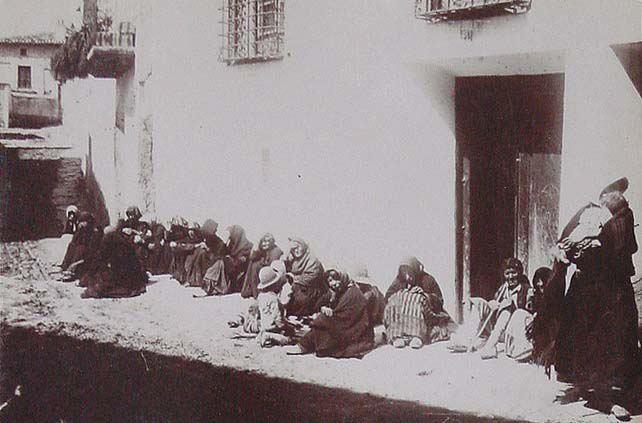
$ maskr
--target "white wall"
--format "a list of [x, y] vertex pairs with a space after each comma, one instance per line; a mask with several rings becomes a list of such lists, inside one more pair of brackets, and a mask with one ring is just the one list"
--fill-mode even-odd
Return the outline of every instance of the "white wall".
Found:
[[[377, 11], [372, 2], [289, 2], [286, 7], [288, 55], [283, 61], [263, 64], [230, 66], [218, 62], [218, 2], [194, 1], [186, 8], [159, 11], [158, 45], [165, 46], [154, 62], [154, 82], [157, 94], [154, 116], [155, 168], [159, 214], [166, 216], [179, 213], [202, 221], [206, 216], [218, 219], [222, 227], [236, 222], [244, 226], [254, 242], [265, 230], [274, 232], [283, 247], [287, 236], [298, 235], [310, 240], [312, 248], [324, 259], [345, 264], [360, 262], [387, 288], [403, 254], [418, 255], [441, 284], [450, 303], [454, 302], [454, 188], [455, 162], [453, 78], [425, 65], [395, 60], [395, 45], [382, 52], [376, 44], [385, 29], [371, 20], [372, 15], [384, 22], [385, 14], [364, 13], [364, 7]], [[386, 2], [376, 2], [384, 8], [395, 9]]]
[[86, 172], [87, 164], [85, 160], [88, 153], [88, 137], [92, 137], [92, 167], [104, 195], [111, 222], [115, 221], [119, 209], [118, 196], [118, 187], [115, 183], [116, 179], [114, 138], [115, 94], [115, 81], [110, 79], [97, 79], [89, 77], [83, 80], [78, 79], [67, 81], [62, 87], [63, 91], [62, 95], [64, 112], [63, 123], [63, 135], [74, 148], [74, 154], [83, 159], [83, 168]]
[[[560, 215], [562, 226], [582, 206], [590, 200], [596, 201], [600, 192], [606, 185], [623, 176], [628, 176], [630, 187], [626, 194], [631, 206], [639, 221], [642, 217], [642, 100], [611, 48], [604, 46], [599, 48], [572, 51], [568, 56], [565, 84], [565, 94], [563, 152]], [[638, 275], [642, 272], [642, 254], [638, 253], [635, 258]], [[635, 233], [642, 246], [642, 232], [638, 228]]]

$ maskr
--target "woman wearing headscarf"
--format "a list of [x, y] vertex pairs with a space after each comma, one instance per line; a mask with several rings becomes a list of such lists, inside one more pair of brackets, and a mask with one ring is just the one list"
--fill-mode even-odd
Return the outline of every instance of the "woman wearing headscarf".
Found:
[[152, 234], [147, 245], [149, 252], [147, 266], [148, 270], [154, 275], [166, 274], [169, 273], [171, 262], [171, 253], [169, 244], [167, 240], [169, 232], [161, 222], [152, 221], [150, 229]]
[[[612, 406], [614, 413], [626, 416], [629, 412], [616, 404], [628, 402], [627, 393], [634, 393], [633, 384], [640, 371], [642, 360], [637, 331], [638, 314], [631, 278], [635, 273], [632, 257], [638, 248], [634, 230], [634, 216], [624, 195], [628, 187], [628, 178], [622, 178], [602, 189], [598, 204], [592, 202], [578, 211], [563, 230], [557, 246], [552, 276], [546, 289], [543, 309], [536, 315], [530, 335], [533, 340], [535, 360], [549, 369], [553, 364], [559, 379], [591, 390]], [[567, 292], [564, 288], [568, 272], [573, 272]]]
[[61, 266], [64, 271], [63, 280], [69, 281], [81, 278], [90, 262], [98, 251], [102, 237], [102, 230], [96, 225], [94, 217], [91, 213], [85, 212], [80, 212], [78, 220], [78, 227], [67, 249], [65, 257]]
[[63, 234], [72, 234], [76, 233], [79, 214], [78, 208], [74, 205], [71, 205], [66, 208], [66, 219], [63, 231]]
[[180, 217], [174, 217], [170, 224], [170, 230], [166, 241], [169, 247], [170, 259], [169, 271], [176, 280], [182, 284], [186, 284], [186, 270], [185, 263], [188, 256], [193, 253], [197, 245], [203, 240], [200, 231], [200, 225], [194, 224], [190, 225], [186, 220]]
[[187, 256], [184, 263], [185, 275], [185, 283], [190, 286], [203, 288], [205, 274], [212, 265], [227, 255], [228, 251], [227, 247], [224, 241], [217, 236], [218, 223], [208, 218], [203, 224], [199, 233], [200, 243], [196, 244], [192, 253]]
[[268, 266], [274, 261], [280, 259], [284, 252], [276, 245], [274, 235], [267, 233], [261, 237], [258, 243], [258, 248], [252, 252], [249, 259], [249, 263], [241, 291], [242, 298], [248, 298], [252, 297], [256, 299], [258, 296], [259, 273], [262, 267]]
[[318, 311], [317, 303], [328, 290], [328, 286], [324, 276], [324, 270], [322, 264], [311, 252], [307, 243], [302, 238], [291, 238], [290, 252], [285, 261], [288, 272], [287, 277], [292, 289], [291, 298], [287, 307], [287, 311], [288, 315], [303, 317], [311, 315]]
[[240, 281], [245, 274], [247, 267], [249, 258], [253, 245], [246, 237], [244, 229], [238, 225], [234, 225], [228, 228], [229, 236], [227, 247], [228, 253], [223, 258], [216, 261], [212, 266], [208, 268], [203, 279], [203, 288], [207, 296], [216, 295], [224, 295], [240, 291]]
[[400, 349], [409, 343], [412, 348], [419, 348], [425, 344], [449, 339], [456, 326], [454, 322], [443, 307], [443, 298], [442, 293], [435, 279], [425, 271], [420, 261], [415, 257], [408, 257], [400, 263], [397, 276], [387, 291], [385, 297], [387, 303], [384, 313], [384, 322], [388, 341]]
[[138, 258], [133, 246], [116, 227], [107, 227], [92, 269], [86, 273], [86, 281], [87, 289], [81, 294], [81, 298], [116, 298], [136, 296], [146, 291], [147, 275]]
[[310, 330], [299, 342], [298, 346], [289, 354], [303, 354], [314, 353], [319, 357], [350, 358], [361, 357], [374, 346], [374, 329], [369, 317], [367, 300], [357, 285], [352, 281], [347, 273], [332, 268], [326, 274], [327, 283], [330, 289], [330, 300], [327, 306], [322, 306], [319, 312], [310, 325]]

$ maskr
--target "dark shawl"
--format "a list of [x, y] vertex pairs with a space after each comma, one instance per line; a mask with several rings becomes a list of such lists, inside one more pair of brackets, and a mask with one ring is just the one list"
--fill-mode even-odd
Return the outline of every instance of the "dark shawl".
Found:
[[162, 224], [158, 223], [152, 223], [151, 230], [152, 234], [148, 244], [149, 252], [148, 263], [147, 265], [150, 272], [155, 275], [169, 273], [172, 257], [168, 240], [167, 242], [168, 232]]
[[218, 224], [209, 218], [203, 224], [201, 230], [201, 236], [207, 247], [207, 248], [195, 248], [192, 253], [188, 255], [185, 261], [185, 282], [191, 286], [200, 287], [204, 287], [204, 277], [208, 269], [218, 261], [223, 259], [228, 253], [227, 244], [216, 235]]
[[305, 251], [302, 257], [297, 259], [291, 253], [285, 261], [287, 270], [292, 274], [292, 298], [289, 303], [287, 309], [289, 315], [300, 316], [308, 316], [318, 311], [317, 304], [319, 300], [328, 290], [328, 286], [324, 279], [324, 270], [321, 263], [310, 251], [308, 245], [304, 241], [297, 239], [296, 242], [303, 246]]
[[[554, 266], [553, 275], [545, 293], [544, 309], [537, 315], [530, 333], [533, 341], [536, 360], [548, 367], [554, 363], [559, 379], [591, 386], [610, 385], [623, 386], [639, 373], [641, 356], [637, 344], [637, 324], [638, 314], [630, 277], [634, 272], [631, 256], [638, 250], [634, 232], [634, 216], [627, 203], [623, 203], [619, 209], [611, 210], [614, 216], [604, 224], [598, 238], [602, 246], [586, 251], [577, 262], [578, 269], [572, 277], [568, 292], [564, 295], [566, 265], [556, 262]], [[568, 236], [578, 224], [583, 208], [569, 223], [562, 233], [561, 240]]]
[[[270, 265], [274, 260], [278, 260], [283, 254], [283, 252], [276, 244], [273, 235], [268, 233], [261, 238], [258, 243], [257, 249], [253, 251], [250, 256], [249, 263], [244, 279], [241, 291], [241, 296], [244, 298], [258, 298], [258, 290], [257, 288], [259, 281], [258, 275], [261, 268]], [[268, 249], [264, 250], [261, 247], [264, 240], [268, 240], [270, 244]]]
[[96, 226], [94, 217], [91, 213], [85, 212], [80, 213], [78, 222], [85, 222], [88, 224], [75, 232], [69, 244], [61, 266], [63, 270], [67, 270], [70, 265], [81, 260], [87, 260], [95, 255], [99, 247], [102, 236], [102, 229]]
[[104, 236], [96, 260], [96, 266], [89, 276], [88, 287], [82, 296], [99, 298], [106, 297], [130, 297], [144, 292], [147, 281], [147, 276], [139, 260], [133, 247], [119, 232], [115, 231]]
[[314, 352], [320, 357], [348, 358], [353, 357], [362, 357], [364, 353], [371, 349], [374, 343], [374, 332], [368, 316], [367, 300], [357, 286], [350, 283], [342, 293], [338, 293], [331, 303], [333, 315], [329, 317], [321, 313], [311, 324], [311, 331], [299, 342], [305, 351]]

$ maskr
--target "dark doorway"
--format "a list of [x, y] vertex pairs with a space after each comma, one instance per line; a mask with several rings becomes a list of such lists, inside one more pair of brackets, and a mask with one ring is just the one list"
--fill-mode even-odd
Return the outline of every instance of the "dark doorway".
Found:
[[500, 283], [500, 265], [504, 258], [516, 256], [523, 261], [527, 270], [531, 267], [548, 264], [542, 262], [557, 235], [562, 134], [564, 82], [564, 74], [514, 76], [463, 77], [456, 80], [456, 121], [458, 185], [457, 189], [458, 251], [458, 294], [461, 299], [471, 296], [491, 297]]
[[52, 192], [56, 186], [58, 176], [57, 172], [58, 162], [54, 160], [11, 160], [9, 170], [11, 189], [9, 203], [7, 233], [3, 234], [4, 240], [12, 240], [35, 239], [59, 235], [60, 229], [55, 206], [52, 202]]

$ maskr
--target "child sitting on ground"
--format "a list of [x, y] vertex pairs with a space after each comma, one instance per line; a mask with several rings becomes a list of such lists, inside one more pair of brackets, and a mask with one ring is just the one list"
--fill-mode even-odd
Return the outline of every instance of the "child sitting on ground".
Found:
[[271, 266], [262, 268], [259, 273], [258, 298], [250, 304], [248, 312], [240, 316], [238, 320], [227, 323], [232, 327], [238, 327], [242, 326], [245, 333], [255, 335], [261, 347], [267, 347], [275, 345], [287, 345], [295, 342], [296, 327], [284, 318], [284, 308], [288, 298], [288, 291], [285, 280], [285, 267], [282, 261], [274, 261]]

